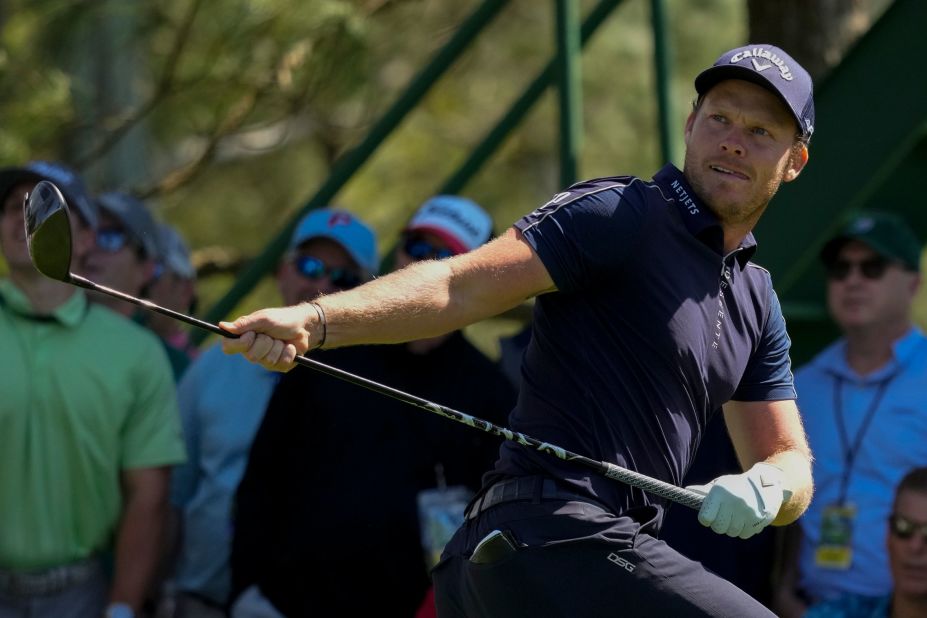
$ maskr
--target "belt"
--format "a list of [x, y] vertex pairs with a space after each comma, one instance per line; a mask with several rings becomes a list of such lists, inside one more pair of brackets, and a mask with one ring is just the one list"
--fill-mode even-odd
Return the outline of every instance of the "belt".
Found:
[[472, 501], [468, 507], [465, 515], [468, 520], [472, 519], [484, 511], [499, 504], [511, 502], [539, 502], [543, 500], [551, 500], [574, 501], [588, 503], [611, 513], [613, 509], [586, 495], [563, 489], [552, 479], [534, 476], [519, 477], [493, 484], [480, 495]]
[[0, 569], [0, 592], [10, 596], [28, 597], [49, 595], [58, 593], [70, 587], [88, 580], [101, 570], [98, 558], [90, 558], [84, 560], [39, 571], [19, 572]]

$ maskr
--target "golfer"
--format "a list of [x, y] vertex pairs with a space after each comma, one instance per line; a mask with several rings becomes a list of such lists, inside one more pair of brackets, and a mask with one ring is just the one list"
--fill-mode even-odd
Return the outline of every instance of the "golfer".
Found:
[[[770, 524], [790, 524], [805, 510], [811, 497], [810, 455], [796, 406], [784, 320], [768, 272], [750, 262], [757, 245], [751, 232], [782, 182], [796, 180], [806, 163], [814, 121], [811, 77], [780, 48], [756, 44], [728, 51], [694, 80], [698, 98], [685, 126], [686, 157], [683, 172], [668, 164], [650, 180], [623, 175], [581, 182], [558, 194], [485, 247], [450, 259], [424, 261], [355, 289], [292, 307], [262, 310], [222, 325], [242, 338], [223, 341], [224, 348], [275, 370], [289, 370], [297, 353], [363, 343], [393, 343], [434, 336], [508, 310], [528, 298], [537, 297], [531, 342], [524, 355], [520, 395], [508, 422], [513, 429], [588, 456], [613, 463], [679, 485], [710, 417], [721, 408], [745, 473], [720, 477], [701, 489], [707, 494], [698, 519], [717, 533], [746, 539]], [[664, 503], [658, 498], [508, 440], [434, 573], [439, 616], [511, 617], [516, 616], [772, 616], [758, 602], [657, 539]]]

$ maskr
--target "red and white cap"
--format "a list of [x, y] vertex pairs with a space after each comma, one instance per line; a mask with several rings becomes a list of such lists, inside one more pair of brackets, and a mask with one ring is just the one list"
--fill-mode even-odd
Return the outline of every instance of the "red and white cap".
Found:
[[464, 253], [479, 247], [491, 238], [493, 225], [490, 215], [476, 203], [466, 198], [450, 195], [440, 195], [431, 198], [424, 203], [413, 216], [406, 227], [404, 232], [430, 232], [443, 240], [449, 248], [457, 253]]

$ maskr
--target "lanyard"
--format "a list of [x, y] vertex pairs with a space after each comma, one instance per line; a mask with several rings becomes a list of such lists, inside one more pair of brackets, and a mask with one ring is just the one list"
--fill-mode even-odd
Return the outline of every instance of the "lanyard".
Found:
[[895, 378], [893, 374], [878, 383], [876, 390], [851, 445], [849, 444], [842, 406], [842, 389], [844, 381], [840, 376], [834, 376], [834, 411], [845, 465], [841, 480], [838, 504], [845, 504], [850, 479], [855, 461], [865, 435], [890, 382]]

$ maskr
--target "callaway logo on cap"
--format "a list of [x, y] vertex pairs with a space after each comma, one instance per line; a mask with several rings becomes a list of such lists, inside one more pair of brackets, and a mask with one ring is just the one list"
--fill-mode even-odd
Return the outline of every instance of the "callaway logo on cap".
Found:
[[800, 64], [778, 47], [766, 44], [751, 44], [728, 51], [721, 55], [713, 66], [700, 73], [695, 80], [695, 86], [700, 98], [704, 96], [712, 87], [721, 81], [729, 79], [739, 79], [749, 81], [770, 90], [780, 98], [795, 118], [801, 134], [805, 139], [809, 139], [814, 130], [815, 115], [813, 97], [813, 84], [810, 76]]

